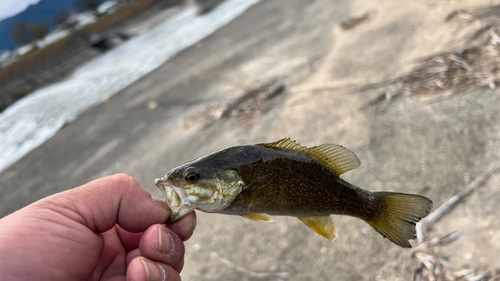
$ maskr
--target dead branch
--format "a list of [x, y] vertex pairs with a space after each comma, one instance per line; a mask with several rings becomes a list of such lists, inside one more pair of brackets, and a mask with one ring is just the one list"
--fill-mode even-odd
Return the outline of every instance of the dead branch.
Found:
[[429, 228], [452, 209], [457, 206], [460, 201], [469, 195], [475, 190], [482, 185], [494, 175], [500, 172], [500, 165], [487, 173], [479, 177], [466, 187], [464, 191], [456, 195], [451, 198], [430, 214], [419, 222], [416, 227], [418, 241], [419, 245], [410, 252], [411, 256], [417, 260], [419, 264], [418, 268], [414, 271], [413, 280], [426, 281], [445, 281], [449, 280], [453, 281], [457, 280], [472, 281], [488, 280], [493, 281], [500, 277], [497, 271], [482, 271], [475, 269], [465, 269], [455, 270], [451, 264], [445, 260], [439, 257], [434, 248], [438, 246], [446, 245], [455, 241], [461, 236], [461, 232], [456, 232], [426, 240], [424, 236], [424, 230]]
[[500, 172], [500, 165], [494, 169], [476, 179], [470, 184], [466, 187], [464, 191], [454, 196], [447, 201], [422, 220], [420, 223], [423, 227], [428, 228], [430, 227], [452, 209], [463, 199], [469, 195], [477, 188], [483, 184], [494, 175]]

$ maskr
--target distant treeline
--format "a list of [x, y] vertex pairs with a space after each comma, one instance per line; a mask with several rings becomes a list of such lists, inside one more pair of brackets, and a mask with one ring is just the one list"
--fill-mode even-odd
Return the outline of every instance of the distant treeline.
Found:
[[[104, 0], [73, 0], [75, 9], [66, 8], [62, 8], [52, 17], [51, 21], [45, 20], [37, 21], [39, 22], [30, 23], [23, 20], [19, 20], [15, 21], [10, 32], [11, 39], [19, 46], [20, 46], [35, 42], [44, 38], [48, 34], [50, 27], [59, 27], [63, 29], [71, 29], [75, 27], [77, 23], [76, 21], [72, 20], [72, 16], [79, 12], [83, 12], [87, 11], [97, 17], [103, 16], [99, 10], [100, 6]], [[117, 0], [116, 4], [123, 6], [130, 4], [134, 0]]]

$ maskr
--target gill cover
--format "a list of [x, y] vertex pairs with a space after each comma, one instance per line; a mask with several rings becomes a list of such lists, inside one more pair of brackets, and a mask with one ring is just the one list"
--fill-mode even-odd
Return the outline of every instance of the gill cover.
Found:
[[241, 179], [236, 171], [231, 169], [220, 170], [209, 167], [203, 168], [205, 157], [204, 157], [175, 168], [161, 178], [156, 179], [155, 183], [162, 192], [172, 212], [168, 222], [174, 222], [195, 209], [211, 213], [220, 211], [227, 207], [244, 188], [244, 183]]

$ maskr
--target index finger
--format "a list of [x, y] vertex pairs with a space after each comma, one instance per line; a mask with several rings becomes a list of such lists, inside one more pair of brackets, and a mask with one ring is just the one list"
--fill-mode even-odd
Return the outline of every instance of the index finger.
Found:
[[98, 233], [104, 232], [111, 229], [116, 223], [125, 230], [131, 232], [139, 232], [144, 231], [150, 226], [156, 223], [165, 223], [170, 215], [170, 210], [164, 201], [154, 200], [152, 196], [134, 179], [130, 176], [125, 174], [118, 174], [99, 179], [79, 187], [46, 198], [36, 203], [39, 204], [50, 204], [52, 209], [56, 208], [58, 212]]

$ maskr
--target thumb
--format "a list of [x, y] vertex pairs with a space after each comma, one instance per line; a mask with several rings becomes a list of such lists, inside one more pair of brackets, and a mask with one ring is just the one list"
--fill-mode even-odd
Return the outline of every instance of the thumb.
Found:
[[117, 174], [96, 180], [82, 186], [51, 196], [39, 201], [34, 204], [49, 204], [50, 208], [87, 227], [94, 232], [101, 233], [111, 229], [116, 223], [125, 230], [132, 232], [139, 232], [144, 231], [150, 226], [156, 223], [165, 223], [170, 215], [170, 210], [167, 204], [163, 200], [155, 199], [131, 176], [124, 174]]

